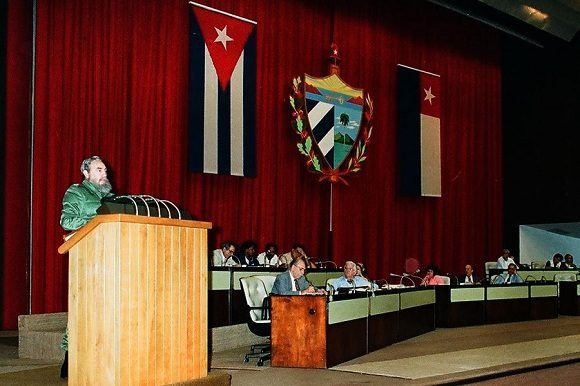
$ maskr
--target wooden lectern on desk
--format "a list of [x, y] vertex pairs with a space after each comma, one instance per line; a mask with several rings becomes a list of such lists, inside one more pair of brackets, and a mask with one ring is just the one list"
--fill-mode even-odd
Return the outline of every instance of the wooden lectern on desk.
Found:
[[69, 253], [69, 289], [68, 306], [69, 350], [69, 385], [130, 385], [147, 384], [164, 385], [207, 377], [207, 262], [207, 232], [212, 223], [120, 214], [98, 215], [58, 248], [60, 254]]
[[325, 368], [326, 368], [327, 351], [326, 336], [327, 314], [325, 295], [282, 296], [272, 295], [271, 300], [271, 367]]

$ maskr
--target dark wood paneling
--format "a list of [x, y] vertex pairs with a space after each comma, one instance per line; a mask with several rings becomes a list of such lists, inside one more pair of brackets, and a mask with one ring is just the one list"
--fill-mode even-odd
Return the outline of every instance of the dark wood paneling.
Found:
[[560, 296], [559, 313], [563, 315], [580, 315], [580, 298], [578, 295], [578, 289], [577, 291], [578, 282], [559, 282]]
[[435, 329], [435, 319], [434, 315], [435, 309], [434, 304], [430, 304], [413, 308], [404, 309], [399, 312], [399, 327], [397, 339], [399, 341], [405, 340], [417, 336]]
[[327, 326], [327, 367], [331, 367], [363, 355], [367, 354], [367, 318], [344, 322]]
[[369, 330], [368, 337], [369, 335], [368, 348], [369, 352], [377, 350], [397, 342], [397, 338], [399, 326], [399, 321], [398, 312], [392, 312], [387, 314], [377, 315], [369, 317], [368, 332]]

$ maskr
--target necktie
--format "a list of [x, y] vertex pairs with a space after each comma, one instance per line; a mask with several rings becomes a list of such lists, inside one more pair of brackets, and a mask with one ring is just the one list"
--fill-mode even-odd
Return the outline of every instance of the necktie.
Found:
[[300, 291], [300, 289], [299, 284], [297, 279], [294, 279], [294, 280], [296, 291]]
[[472, 283], [472, 277], [470, 276], [468, 276], [468, 282], [471, 283]]
[[507, 279], [506, 283], [510, 283], [511, 281], [511, 275], [508, 275], [508, 279]]

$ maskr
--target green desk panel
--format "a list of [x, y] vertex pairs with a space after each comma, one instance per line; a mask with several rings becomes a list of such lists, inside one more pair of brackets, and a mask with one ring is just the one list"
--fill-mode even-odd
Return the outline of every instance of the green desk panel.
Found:
[[435, 291], [432, 287], [428, 289], [408, 292], [400, 292], [400, 308], [401, 310], [435, 303]]
[[466, 286], [456, 288], [451, 288], [450, 301], [453, 302], [479, 301], [484, 301], [485, 297], [485, 289], [482, 287]]
[[399, 311], [399, 293], [395, 294], [391, 294], [379, 295], [370, 298], [370, 316], [385, 314], [386, 313], [395, 312]]
[[208, 290], [230, 290], [230, 271], [210, 271], [209, 274]]
[[558, 288], [557, 284], [549, 285], [535, 285], [531, 284], [530, 287], [530, 297], [532, 298], [551, 297], [557, 297], [558, 295]]
[[369, 310], [369, 298], [358, 298], [356, 299], [352, 299], [329, 302], [328, 305], [328, 324], [334, 324], [367, 317]]
[[503, 286], [501, 287], [487, 287], [487, 300], [494, 300], [515, 299], [528, 298], [528, 286]]

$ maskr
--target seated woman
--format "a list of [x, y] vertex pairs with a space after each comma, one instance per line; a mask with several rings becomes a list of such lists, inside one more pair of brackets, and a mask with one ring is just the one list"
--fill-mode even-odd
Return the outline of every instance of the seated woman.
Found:
[[240, 253], [237, 257], [239, 262], [242, 267], [247, 266], [258, 266], [259, 262], [256, 255], [257, 245], [253, 240], [247, 240], [241, 244], [240, 249]]
[[421, 283], [421, 285], [425, 286], [432, 285], [443, 285], [445, 284], [443, 278], [439, 275], [440, 271], [438, 267], [434, 264], [430, 264], [427, 268], [427, 272]]

